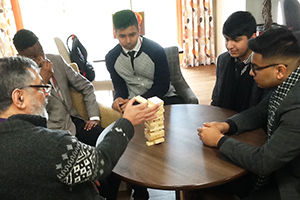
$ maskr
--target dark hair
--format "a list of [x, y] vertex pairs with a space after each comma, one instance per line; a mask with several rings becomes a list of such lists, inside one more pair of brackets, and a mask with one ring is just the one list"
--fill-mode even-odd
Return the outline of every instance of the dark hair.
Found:
[[0, 58], [0, 113], [7, 110], [12, 103], [12, 93], [16, 88], [20, 88], [28, 84], [33, 81], [35, 77], [33, 75], [28, 69], [29, 68], [36, 70], [37, 70], [37, 66], [35, 62], [34, 61], [30, 59], [25, 57], [18, 56], [16, 57], [8, 57]]
[[231, 38], [232, 39], [234, 39], [239, 36], [246, 35], [248, 39], [254, 34], [252, 33], [256, 33], [256, 21], [255, 19], [250, 12], [244, 11], [238, 11], [236, 12], [235, 12], [228, 17], [223, 26], [223, 35], [225, 35]]
[[136, 26], [138, 29], [138, 21], [136, 15], [133, 11], [129, 10], [123, 10], [116, 12], [113, 16], [113, 22], [115, 30], [120, 29], [125, 29], [130, 26]]
[[274, 28], [266, 31], [257, 37], [249, 40], [248, 43], [248, 48], [252, 50], [254, 52], [261, 54], [263, 58], [292, 57], [297, 57], [297, 59], [300, 55], [300, 48], [298, 42], [296, 38], [293, 34], [292, 31], [286, 28]]
[[34, 33], [26, 29], [20, 29], [14, 36], [13, 41], [14, 45], [18, 52], [22, 51], [28, 48], [33, 46], [39, 39]]

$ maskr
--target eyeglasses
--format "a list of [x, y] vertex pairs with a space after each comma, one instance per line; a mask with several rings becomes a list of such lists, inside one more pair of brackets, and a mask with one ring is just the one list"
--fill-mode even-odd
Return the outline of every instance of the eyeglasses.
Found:
[[[250, 67], [254, 74], [256, 75], [256, 71], [258, 71], [271, 67], [279, 65], [280, 64], [273, 64], [266, 66], [262, 67], [258, 67], [258, 66], [252, 63], [250, 63]], [[283, 65], [287, 67], [287, 65], [283, 64]]]
[[51, 85], [49, 84], [44, 84], [40, 85], [30, 85], [24, 86], [18, 89], [23, 89], [27, 87], [29, 87], [38, 88], [41, 92], [40, 88], [44, 89], [43, 90], [43, 92], [48, 93], [50, 93], [51, 89]]

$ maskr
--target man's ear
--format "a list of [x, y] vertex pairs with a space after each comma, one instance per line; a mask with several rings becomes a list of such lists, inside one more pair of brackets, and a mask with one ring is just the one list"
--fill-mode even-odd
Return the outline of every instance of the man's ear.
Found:
[[15, 89], [12, 94], [12, 100], [14, 105], [20, 109], [24, 109], [26, 106], [24, 100], [25, 96], [24, 98], [24, 92], [23, 94], [22, 90], [18, 89]]
[[281, 64], [280, 63], [277, 67], [276, 74], [276, 76], [278, 80], [282, 80], [285, 76], [287, 72], [287, 67], [285, 65]]
[[255, 34], [254, 32], [251, 37], [249, 39], [254, 38], [258, 37], [257, 36], [256, 32]]

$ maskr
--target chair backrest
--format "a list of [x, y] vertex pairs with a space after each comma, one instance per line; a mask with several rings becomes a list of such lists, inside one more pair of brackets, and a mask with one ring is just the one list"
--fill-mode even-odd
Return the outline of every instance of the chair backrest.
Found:
[[60, 54], [65, 60], [67, 63], [71, 63], [71, 59], [70, 58], [69, 53], [66, 47], [60, 38], [56, 37], [55, 36], [54, 40], [58, 49], [58, 50]]
[[174, 46], [170, 47], [165, 48], [165, 50], [169, 65], [170, 73], [171, 84], [173, 85], [176, 91], [176, 93], [184, 99], [185, 103], [190, 104], [199, 104], [198, 100], [196, 96], [187, 83], [182, 75], [180, 67], [178, 47]]
[[[99, 103], [98, 103], [101, 115], [101, 126], [104, 128], [108, 126], [110, 124], [115, 121], [123, 115], [119, 112], [103, 104]], [[75, 90], [74, 88], [70, 87], [70, 91], [72, 100], [72, 104], [73, 106], [81, 117], [82, 117], [86, 120], [88, 120], [88, 117], [84, 102], [83, 101], [83, 95]], [[76, 63], [70, 63], [71, 67], [73, 67], [74, 70], [78, 72], [79, 71], [78, 67]]]

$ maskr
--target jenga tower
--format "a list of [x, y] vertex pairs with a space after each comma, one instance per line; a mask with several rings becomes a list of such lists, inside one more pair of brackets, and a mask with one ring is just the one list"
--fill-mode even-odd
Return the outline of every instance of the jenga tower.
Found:
[[158, 144], [164, 142], [164, 101], [159, 98], [155, 96], [156, 97], [152, 97], [147, 100], [140, 96], [135, 97], [135, 99], [141, 103], [148, 101], [148, 105], [149, 107], [159, 103], [161, 104], [160, 107], [159, 111], [157, 113], [158, 117], [156, 119], [149, 121], [145, 122], [145, 129], [144, 134], [148, 141], [146, 142], [147, 146], [151, 146], [155, 144]]

